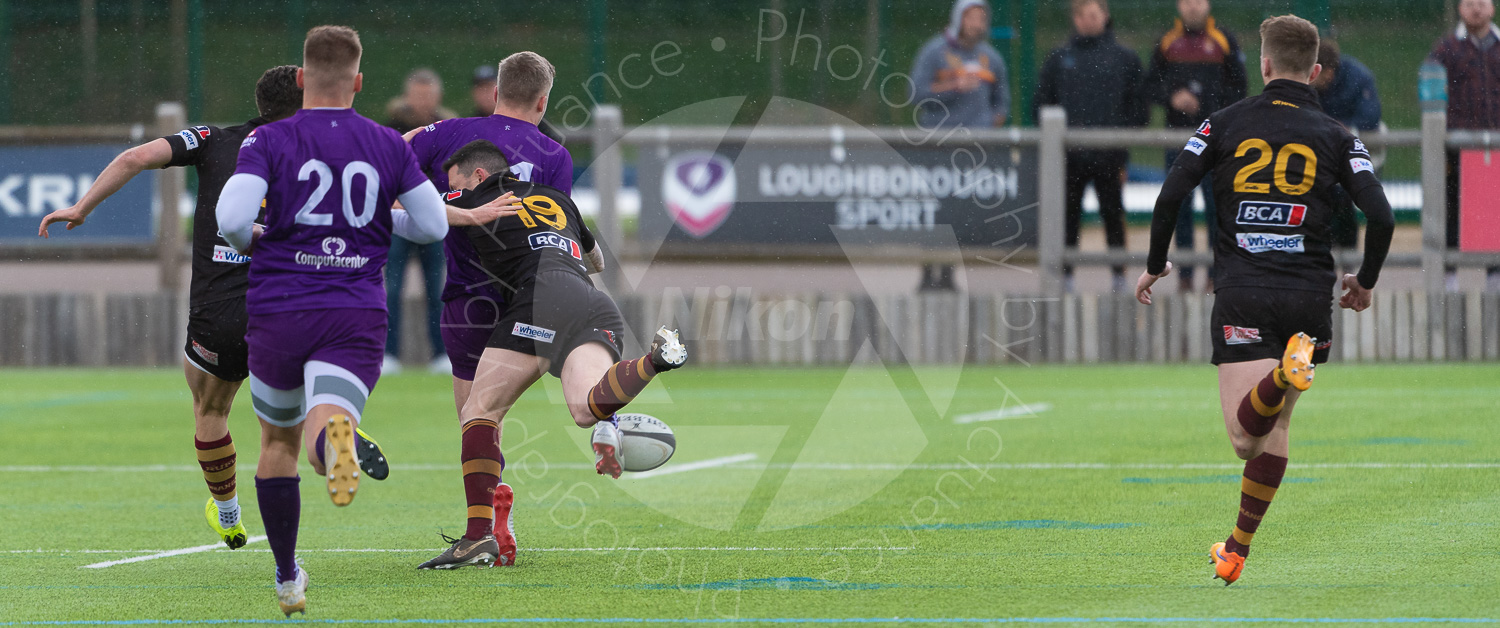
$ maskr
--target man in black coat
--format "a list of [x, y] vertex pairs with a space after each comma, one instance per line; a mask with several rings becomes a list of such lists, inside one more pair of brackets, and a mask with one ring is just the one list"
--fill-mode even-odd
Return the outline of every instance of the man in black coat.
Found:
[[[1142, 68], [1137, 54], [1117, 42], [1110, 27], [1107, 0], [1072, 0], [1072, 17], [1075, 33], [1067, 44], [1051, 52], [1043, 64], [1034, 106], [1059, 105], [1066, 110], [1070, 127], [1120, 127], [1143, 126], [1148, 118], [1141, 92]], [[1067, 153], [1067, 193], [1066, 240], [1069, 247], [1078, 247], [1084, 188], [1092, 182], [1097, 197], [1109, 248], [1123, 250], [1125, 246], [1125, 227], [1122, 185], [1129, 152], [1122, 149], [1104, 150], [1072, 150]], [[1114, 290], [1123, 291], [1125, 286], [1122, 266], [1114, 266]], [[1072, 269], [1070, 265], [1065, 270], [1068, 287], [1072, 288]]]

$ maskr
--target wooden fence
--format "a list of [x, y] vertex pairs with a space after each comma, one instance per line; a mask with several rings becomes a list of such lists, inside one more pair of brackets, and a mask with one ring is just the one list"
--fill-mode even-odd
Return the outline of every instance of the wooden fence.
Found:
[[[702, 289], [653, 295], [630, 295], [619, 300], [628, 324], [626, 342], [632, 352], [640, 349], [639, 340], [662, 323], [680, 328], [697, 364], [829, 365], [851, 363], [867, 342], [881, 361], [941, 364], [976, 363], [1207, 362], [1211, 347], [1208, 325], [1213, 296], [1160, 294], [1154, 306], [1141, 305], [1128, 295], [1066, 295], [1055, 300], [1025, 295], [932, 293], [875, 297], [859, 294], [767, 294]], [[34, 294], [0, 296], [0, 366], [173, 366], [180, 364], [186, 313], [173, 295]], [[1449, 293], [1433, 295], [1412, 291], [1377, 293], [1374, 307], [1361, 314], [1339, 309], [1335, 314], [1334, 360], [1347, 361], [1461, 361], [1500, 360], [1500, 293]], [[421, 301], [406, 302], [404, 359], [413, 364], [425, 363], [428, 353]], [[1443, 312], [1434, 321], [1428, 312]]]

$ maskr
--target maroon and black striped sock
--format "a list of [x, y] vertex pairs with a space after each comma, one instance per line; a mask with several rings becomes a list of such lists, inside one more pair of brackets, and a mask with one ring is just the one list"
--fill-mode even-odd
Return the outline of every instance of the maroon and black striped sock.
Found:
[[589, 408], [597, 420], [604, 421], [626, 406], [650, 383], [656, 374], [649, 355], [638, 359], [618, 362], [613, 365], [589, 393]]
[[467, 506], [467, 528], [464, 537], [473, 541], [492, 533], [494, 518], [494, 494], [499, 482], [503, 464], [501, 460], [498, 423], [487, 419], [474, 419], [465, 424], [462, 429], [461, 459]]
[[1247, 434], [1257, 437], [1265, 436], [1272, 430], [1284, 406], [1284, 400], [1289, 384], [1278, 367], [1265, 376], [1243, 399], [1237, 411], [1237, 420]]
[[230, 435], [226, 433], [224, 437], [211, 441], [195, 440], [196, 453], [204, 478], [215, 501], [226, 502], [236, 498], [237, 492], [236, 480], [237, 460], [236, 452]]
[[1226, 551], [1237, 553], [1242, 557], [1248, 557], [1251, 542], [1284, 476], [1288, 461], [1286, 457], [1265, 453], [1246, 462], [1242, 479], [1242, 493], [1238, 519], [1232, 534], [1226, 541]]

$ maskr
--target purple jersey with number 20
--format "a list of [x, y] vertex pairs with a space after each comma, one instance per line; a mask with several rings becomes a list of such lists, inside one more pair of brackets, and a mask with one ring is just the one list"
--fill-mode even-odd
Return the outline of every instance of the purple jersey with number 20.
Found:
[[392, 234], [391, 207], [397, 196], [412, 190], [426, 181], [410, 148], [394, 130], [377, 124], [348, 109], [302, 109], [293, 117], [256, 128], [242, 143], [235, 172], [256, 175], [268, 182], [264, 233], [256, 243], [250, 267], [247, 312], [252, 315], [303, 310], [346, 308], [385, 310], [386, 302], [383, 274]]
[[[573, 169], [572, 157], [564, 147], [541, 133], [535, 124], [496, 113], [487, 117], [452, 119], [430, 125], [413, 137], [411, 144], [418, 161], [439, 191], [451, 189], [442, 163], [466, 144], [481, 139], [490, 141], [498, 147], [511, 165], [510, 171], [520, 180], [541, 183], [571, 194]], [[448, 272], [442, 299], [447, 302], [465, 296], [499, 297], [492, 285], [492, 279], [479, 267], [478, 258], [463, 229], [450, 229], [444, 243]]]

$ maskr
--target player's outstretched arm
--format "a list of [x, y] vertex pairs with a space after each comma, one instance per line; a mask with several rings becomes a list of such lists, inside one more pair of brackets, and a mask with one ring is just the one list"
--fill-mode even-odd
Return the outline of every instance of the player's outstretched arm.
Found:
[[1395, 226], [1393, 212], [1381, 186], [1377, 184], [1365, 186], [1352, 196], [1356, 204], [1365, 215], [1367, 224], [1364, 247], [1364, 259], [1357, 275], [1345, 275], [1341, 283], [1346, 292], [1340, 299], [1340, 306], [1357, 312], [1367, 309], [1372, 303], [1372, 292], [1388, 252]]
[[228, 180], [221, 192], [216, 208], [216, 216], [222, 236], [229, 244], [242, 254], [251, 255], [255, 239], [255, 221], [268, 188], [268, 182], [256, 174], [237, 173]]
[[596, 243], [595, 247], [586, 253], [586, 259], [589, 265], [592, 274], [602, 273], [606, 268], [604, 257], [602, 253], [602, 249]]
[[118, 191], [135, 176], [148, 169], [162, 168], [172, 160], [172, 149], [167, 140], [159, 138], [124, 151], [113, 160], [98, 177], [77, 204], [51, 213], [44, 217], [39, 227], [39, 237], [48, 238], [50, 224], [66, 221], [68, 230], [81, 226], [96, 207], [104, 200]]
[[506, 192], [504, 195], [476, 208], [470, 209], [465, 209], [450, 205], [445, 206], [448, 223], [449, 227], [463, 227], [484, 225], [501, 218], [516, 215], [522, 206], [522, 201], [514, 196], [512, 192]]
[[446, 235], [449, 227], [446, 207], [441, 196], [431, 182], [424, 179], [419, 185], [399, 195], [398, 200], [405, 209], [392, 211], [393, 229], [396, 234], [418, 244], [425, 244], [438, 241]]

